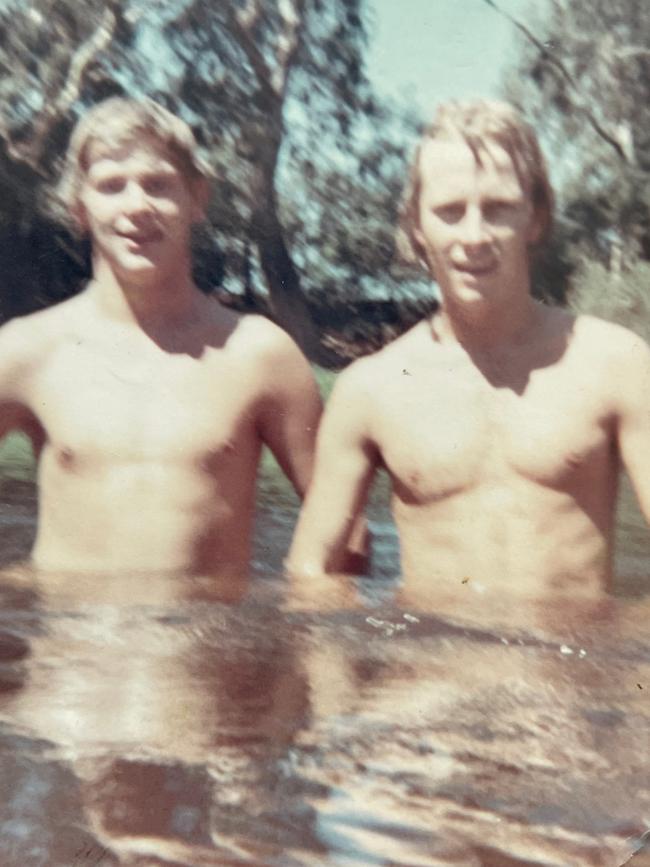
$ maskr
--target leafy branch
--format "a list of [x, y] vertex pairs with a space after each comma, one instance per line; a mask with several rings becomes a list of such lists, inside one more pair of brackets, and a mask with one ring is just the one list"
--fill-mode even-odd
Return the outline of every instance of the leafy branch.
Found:
[[511, 22], [540, 53], [554, 71], [568, 86], [573, 95], [575, 108], [583, 114], [597, 135], [616, 151], [617, 155], [627, 164], [631, 165], [634, 161], [633, 150], [629, 142], [629, 131], [622, 124], [613, 130], [606, 129], [589, 108], [582, 95], [580, 87], [564, 62], [552, 52], [550, 46], [542, 41], [525, 25], [514, 16], [504, 10], [493, 0], [484, 0], [484, 2], [502, 16]]

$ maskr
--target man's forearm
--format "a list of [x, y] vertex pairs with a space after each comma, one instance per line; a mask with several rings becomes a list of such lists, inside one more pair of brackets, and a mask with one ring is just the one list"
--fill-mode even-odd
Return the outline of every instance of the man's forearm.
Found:
[[369, 571], [371, 548], [371, 536], [365, 516], [361, 515], [354, 522], [345, 544], [340, 546], [338, 550], [332, 553], [329, 560], [326, 564], [328, 573], [339, 573], [349, 575], [367, 575]]

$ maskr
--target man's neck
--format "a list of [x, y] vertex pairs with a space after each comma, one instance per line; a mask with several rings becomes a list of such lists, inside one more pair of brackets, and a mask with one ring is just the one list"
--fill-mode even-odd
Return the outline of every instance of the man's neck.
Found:
[[118, 274], [106, 263], [101, 261], [94, 263], [92, 289], [97, 301], [106, 315], [112, 319], [123, 324], [134, 324], [144, 328], [181, 322], [195, 315], [199, 293], [191, 278], [189, 267], [182, 263], [179, 268], [161, 275], [154, 274], [150, 279], [130, 280]]
[[527, 342], [540, 323], [542, 308], [530, 295], [525, 295], [520, 301], [509, 306], [507, 310], [487, 307], [469, 312], [443, 303], [432, 319], [432, 332], [439, 341], [446, 343], [458, 343], [471, 353], [475, 351], [488, 354], [492, 352], [521, 346]]

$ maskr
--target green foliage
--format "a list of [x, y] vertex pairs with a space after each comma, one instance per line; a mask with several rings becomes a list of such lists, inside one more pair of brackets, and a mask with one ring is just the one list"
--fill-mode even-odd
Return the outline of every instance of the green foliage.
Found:
[[570, 258], [577, 264], [586, 256], [609, 266], [613, 250], [619, 252], [623, 264], [650, 259], [650, 30], [650, 4], [645, 0], [556, 0], [539, 7], [536, 19], [531, 16], [527, 35], [520, 37], [520, 59], [507, 85], [507, 96], [520, 105], [540, 130], [562, 186], [560, 199], [562, 239], [571, 251]]
[[42, 208], [75, 119], [91, 104], [113, 93], [154, 96], [191, 124], [217, 174], [208, 230], [199, 237], [196, 278], [207, 292], [217, 286], [225, 269], [224, 288], [247, 305], [263, 309], [285, 326], [305, 349], [317, 355], [323, 349], [317, 328], [310, 318], [308, 297], [345, 300], [363, 297], [366, 282], [378, 284], [391, 269], [394, 215], [404, 171], [405, 129], [412, 129], [412, 122], [376, 102], [364, 74], [365, 34], [363, 0], [170, 0], [112, 0], [79, 4], [76, 0], [8, 0], [0, 12], [0, 64], [6, 72], [0, 84], [0, 175], [5, 189], [0, 208], [0, 301], [4, 318], [73, 294], [89, 273], [88, 251], [49, 218]]
[[18, 433], [11, 433], [0, 442], [0, 479], [8, 478], [31, 481], [35, 479], [36, 471], [36, 464], [30, 441], [25, 435]]
[[599, 263], [585, 260], [580, 266], [574, 276], [570, 300], [570, 307], [578, 313], [588, 313], [626, 326], [650, 342], [650, 262], [637, 262], [617, 275], [613, 274]]
[[327, 401], [330, 395], [336, 381], [337, 375], [335, 372], [314, 365], [313, 372], [322, 397], [323, 401]]

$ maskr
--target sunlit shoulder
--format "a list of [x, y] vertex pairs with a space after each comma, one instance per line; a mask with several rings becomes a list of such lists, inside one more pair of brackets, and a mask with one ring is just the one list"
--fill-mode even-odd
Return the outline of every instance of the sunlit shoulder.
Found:
[[296, 363], [307, 365], [305, 358], [295, 342], [288, 333], [266, 317], [258, 314], [238, 314], [228, 310], [226, 315], [235, 317], [232, 321], [234, 326], [229, 343], [234, 347], [238, 347], [250, 357], [257, 361], [261, 369], [274, 376], [282, 376], [283, 365]]
[[423, 320], [412, 327], [397, 338], [378, 350], [353, 362], [338, 379], [348, 388], [370, 389], [373, 393], [381, 393], [382, 378], [389, 374], [404, 375], [404, 364], [424, 347], [425, 343], [430, 343], [430, 330], [428, 321]]
[[575, 336], [584, 350], [593, 352], [605, 365], [611, 366], [612, 370], [620, 369], [620, 365], [644, 366], [650, 363], [650, 346], [641, 336], [622, 325], [590, 315], [580, 315], [575, 317], [574, 326]]
[[260, 352], [286, 351], [296, 346], [294, 342], [285, 331], [265, 316], [254, 313], [237, 313], [222, 307], [221, 309], [237, 320], [237, 336], [247, 340], [252, 339], [256, 341], [255, 348]]
[[78, 320], [76, 314], [84, 305], [79, 296], [75, 297], [49, 308], [14, 318], [0, 327], [0, 356], [4, 359], [11, 356], [17, 360], [27, 361], [31, 358], [40, 363], [44, 361], [44, 353], [51, 346], [69, 338], [77, 329], [76, 324]]

